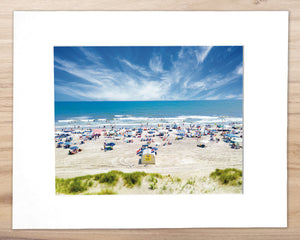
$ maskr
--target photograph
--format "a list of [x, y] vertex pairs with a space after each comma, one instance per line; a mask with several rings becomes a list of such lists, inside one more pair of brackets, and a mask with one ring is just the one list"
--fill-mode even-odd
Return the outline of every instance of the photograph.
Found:
[[55, 195], [100, 195], [193, 194], [243, 194], [243, 130], [243, 46], [53, 46], [54, 66], [54, 101], [55, 117], [54, 136], [55, 160]]

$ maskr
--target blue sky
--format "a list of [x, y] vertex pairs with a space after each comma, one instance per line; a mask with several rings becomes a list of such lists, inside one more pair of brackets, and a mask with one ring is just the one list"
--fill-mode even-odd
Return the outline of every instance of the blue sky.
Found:
[[55, 101], [138, 101], [161, 100], [207, 100], [242, 99], [243, 87], [243, 46], [194, 46], [188, 47], [182, 47], [54, 47]]

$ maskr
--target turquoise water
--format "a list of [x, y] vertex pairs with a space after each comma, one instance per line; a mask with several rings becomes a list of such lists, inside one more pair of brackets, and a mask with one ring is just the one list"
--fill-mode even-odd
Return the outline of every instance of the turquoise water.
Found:
[[243, 110], [243, 100], [202, 100], [200, 101], [125, 101], [119, 102], [115, 101], [111, 102], [55, 102], [55, 123], [57, 127], [64, 126], [89, 126], [93, 127], [111, 124], [122, 126], [130, 126], [144, 124], [155, 125], [159, 123], [183, 123], [181, 122], [191, 123], [191, 122], [200, 124], [204, 123], [223, 122], [242, 122]]

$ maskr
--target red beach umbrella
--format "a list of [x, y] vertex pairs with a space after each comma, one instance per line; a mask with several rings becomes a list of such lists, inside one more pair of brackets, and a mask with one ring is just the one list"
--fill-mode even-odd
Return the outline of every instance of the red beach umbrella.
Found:
[[93, 135], [100, 134], [102, 133], [102, 129], [94, 129], [92, 133]]

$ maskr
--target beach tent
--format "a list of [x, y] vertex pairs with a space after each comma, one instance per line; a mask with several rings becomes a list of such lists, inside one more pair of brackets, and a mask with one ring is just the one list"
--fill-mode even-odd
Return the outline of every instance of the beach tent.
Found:
[[141, 163], [144, 164], [155, 164], [155, 156], [152, 152], [151, 149], [144, 149], [142, 153]]

